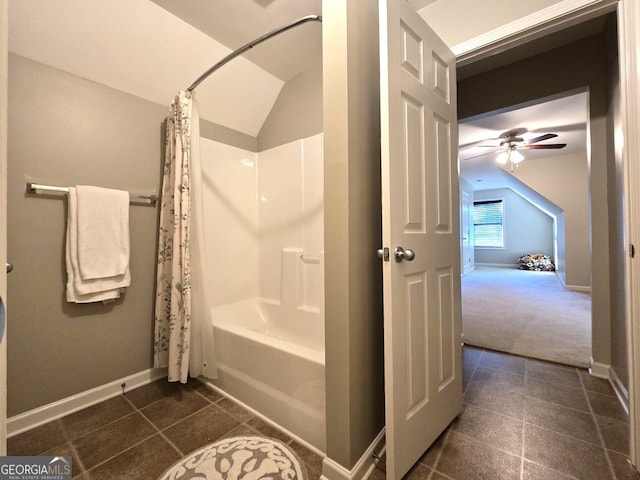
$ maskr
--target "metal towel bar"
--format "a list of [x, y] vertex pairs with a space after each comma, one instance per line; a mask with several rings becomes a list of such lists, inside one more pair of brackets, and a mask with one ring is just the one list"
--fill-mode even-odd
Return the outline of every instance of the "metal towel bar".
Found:
[[[31, 194], [61, 193], [66, 194], [69, 192], [69, 187], [63, 187], [39, 184], [31, 182], [26, 182], [26, 193]], [[158, 200], [158, 195], [154, 194], [146, 195], [135, 194], [129, 193], [130, 197], [130, 203], [135, 204], [147, 204], [155, 206]]]

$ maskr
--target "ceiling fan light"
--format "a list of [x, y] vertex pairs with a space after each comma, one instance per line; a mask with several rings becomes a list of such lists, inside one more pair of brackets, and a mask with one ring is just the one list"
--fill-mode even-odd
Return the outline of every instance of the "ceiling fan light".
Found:
[[502, 165], [506, 165], [507, 162], [509, 158], [509, 153], [508, 151], [504, 151], [500, 153], [499, 153], [497, 157], [496, 158], [496, 162]]
[[519, 152], [516, 150], [515, 150], [511, 152], [511, 154], [510, 159], [512, 163], [517, 164], [523, 161], [524, 160], [524, 156]]

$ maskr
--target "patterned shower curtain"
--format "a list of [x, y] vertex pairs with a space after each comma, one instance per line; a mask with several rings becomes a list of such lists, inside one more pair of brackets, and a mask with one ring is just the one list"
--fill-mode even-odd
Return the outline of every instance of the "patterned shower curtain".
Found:
[[[201, 185], [199, 154], [199, 121], [196, 103], [190, 92], [179, 92], [171, 106], [166, 125], [166, 144], [160, 217], [155, 310], [154, 368], [168, 367], [168, 380], [186, 383], [189, 375], [194, 376], [203, 375], [215, 379], [215, 360], [213, 356], [213, 330], [204, 326], [210, 326], [203, 272], [206, 261], [204, 254], [204, 232], [202, 220]], [[192, 286], [196, 294], [192, 296]]]

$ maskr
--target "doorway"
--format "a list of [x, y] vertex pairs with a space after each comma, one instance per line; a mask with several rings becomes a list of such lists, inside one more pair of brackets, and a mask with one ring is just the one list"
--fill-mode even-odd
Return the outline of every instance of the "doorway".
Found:
[[[609, 13], [617, 6], [618, 32], [609, 33], [598, 43], [594, 43], [595, 53], [605, 53], [604, 60], [608, 77], [606, 82], [599, 80], [609, 88], [605, 95], [590, 103], [592, 158], [609, 158], [604, 170], [594, 162], [592, 176], [610, 177], [609, 191], [592, 190], [592, 194], [609, 203], [609, 208], [593, 204], [592, 221], [593, 226], [610, 234], [592, 236], [594, 256], [593, 291], [594, 302], [593, 351], [592, 374], [610, 379], [621, 400], [630, 413], [631, 429], [631, 456], [633, 465], [637, 465], [640, 442], [636, 441], [640, 428], [636, 413], [638, 376], [640, 365], [636, 352], [640, 338], [635, 318], [640, 307], [633, 279], [638, 275], [638, 267], [627, 254], [631, 239], [638, 234], [638, 228], [634, 221], [634, 216], [639, 207], [635, 197], [637, 186], [631, 179], [636, 177], [636, 145], [631, 125], [635, 125], [638, 109], [634, 86], [638, 80], [633, 53], [640, 43], [632, 26], [639, 15], [633, 3], [603, 1], [594, 3], [582, 2], [582, 6], [576, 10], [548, 13], [548, 19], [534, 25], [524, 20], [508, 34], [503, 31], [491, 38], [478, 39], [458, 51], [458, 64], [462, 82], [471, 75], [505, 65], [515, 58], [522, 58], [543, 45], [544, 41], [514, 47], [506, 56], [499, 54], [486, 61], [474, 61], [523, 41], [569, 25], [565, 30], [573, 30], [572, 24], [582, 18], [591, 18]], [[483, 91], [477, 91], [469, 103], [471, 111], [479, 112], [492, 110], [484, 104]], [[511, 76], [509, 95], [519, 95], [522, 79]], [[556, 64], [556, 70], [570, 75], [574, 59], [569, 58], [565, 63]], [[530, 86], [534, 83], [539, 87], [546, 84], [545, 78], [536, 75], [535, 79], [523, 82]], [[606, 54], [620, 47], [619, 70], [617, 66], [618, 58]], [[460, 119], [472, 113], [459, 112]], [[626, 141], [623, 149], [621, 141], [626, 134]], [[554, 35], [546, 37], [552, 44]], [[596, 252], [608, 252], [600, 256]]]
[[[459, 120], [461, 197], [472, 196], [476, 207], [474, 211], [479, 231], [473, 257], [476, 268], [463, 278], [463, 328], [465, 344], [583, 368], [590, 367], [591, 349], [591, 246], [588, 132], [589, 91], [584, 89], [540, 99]], [[512, 153], [517, 163], [499, 161]], [[474, 230], [471, 220], [468, 230]]]

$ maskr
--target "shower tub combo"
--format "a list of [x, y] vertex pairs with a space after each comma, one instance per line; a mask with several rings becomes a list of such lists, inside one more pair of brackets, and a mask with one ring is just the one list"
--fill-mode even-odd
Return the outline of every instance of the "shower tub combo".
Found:
[[[206, 139], [201, 139], [202, 173], [206, 188], [203, 192], [207, 257], [206, 271], [218, 378], [209, 382], [219, 390], [246, 405], [321, 451], [325, 451], [325, 361], [323, 264], [322, 133], [255, 153]], [[242, 252], [234, 255], [220, 255], [220, 252]]]
[[324, 339], [323, 322], [319, 320], [319, 313], [290, 309], [264, 301], [252, 299], [212, 308], [213, 327], [218, 371], [218, 378], [211, 383], [233, 397], [241, 401], [297, 436], [323, 451], [325, 447], [325, 414]]
[[[211, 306], [211, 318], [218, 378], [208, 381], [225, 394], [241, 402], [300, 439], [322, 451], [326, 451], [324, 310], [323, 277], [323, 141], [320, 133], [258, 152], [204, 138], [200, 139], [206, 262], [202, 267], [208, 279], [207, 300]], [[309, 15], [262, 36], [229, 54], [199, 77], [187, 90], [192, 91], [212, 73], [245, 51], [274, 36], [308, 22], [321, 22], [321, 16]], [[220, 255], [220, 252], [241, 252], [241, 255]]]

